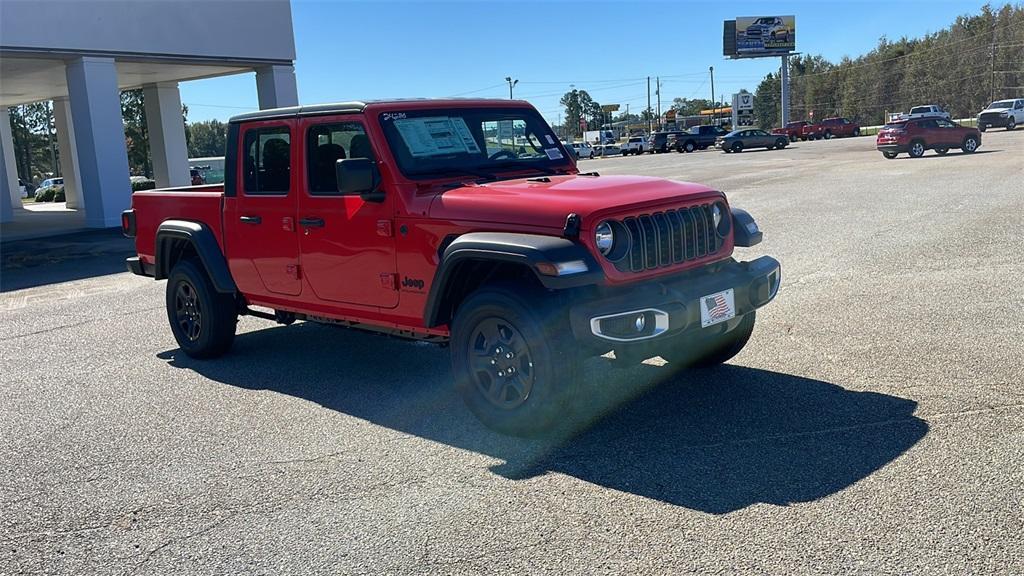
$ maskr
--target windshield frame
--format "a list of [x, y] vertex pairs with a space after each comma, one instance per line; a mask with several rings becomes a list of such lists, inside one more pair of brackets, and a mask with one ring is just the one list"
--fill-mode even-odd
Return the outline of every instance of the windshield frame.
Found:
[[[495, 181], [505, 178], [507, 174], [534, 171], [540, 174], [574, 173], [573, 155], [542, 116], [534, 108], [519, 106], [471, 106], [416, 107], [405, 111], [386, 110], [376, 114], [376, 120], [398, 170], [404, 178], [415, 181], [450, 179], [457, 178], [460, 171], [471, 177], [474, 172], [488, 173]], [[483, 157], [468, 152], [449, 155], [413, 157], [408, 151], [408, 144], [395, 125], [394, 121], [434, 117], [462, 117], [483, 153]], [[562, 158], [540, 157], [503, 157], [489, 160], [486, 135], [482, 131], [474, 130], [473, 125], [478, 118], [481, 123], [508, 120], [519, 120], [524, 122], [527, 131], [538, 140], [542, 151], [556, 149]], [[522, 136], [513, 135], [513, 143]]]

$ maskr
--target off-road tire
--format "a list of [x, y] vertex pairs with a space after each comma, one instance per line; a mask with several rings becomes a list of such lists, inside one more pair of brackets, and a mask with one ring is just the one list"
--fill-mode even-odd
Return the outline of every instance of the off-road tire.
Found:
[[[477, 290], [458, 307], [452, 326], [450, 343], [453, 373], [457, 389], [467, 406], [482, 423], [496, 432], [518, 436], [540, 436], [568, 415], [568, 400], [573, 398], [579, 383], [580, 360], [569, 328], [567, 311], [563, 307], [544, 303], [551, 300], [551, 295], [532, 291], [524, 292], [521, 286], [491, 285]], [[508, 375], [508, 368], [514, 369], [513, 377]]]
[[751, 337], [756, 321], [756, 312], [752, 311], [741, 318], [740, 324], [730, 332], [702, 343], [695, 348], [692, 344], [670, 347], [661, 352], [662, 357], [677, 368], [707, 368], [721, 364], [731, 359], [743, 349]]
[[206, 272], [196, 260], [186, 259], [178, 262], [170, 272], [166, 289], [166, 308], [171, 330], [179, 346], [188, 356], [199, 359], [214, 358], [222, 355], [230, 349], [234, 339], [238, 316], [237, 307], [234, 295], [218, 292]]

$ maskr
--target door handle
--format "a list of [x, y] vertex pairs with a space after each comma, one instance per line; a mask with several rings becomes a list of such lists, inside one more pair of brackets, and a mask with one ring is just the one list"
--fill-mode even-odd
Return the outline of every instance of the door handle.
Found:
[[261, 216], [240, 216], [239, 220], [243, 223], [256, 225], [261, 223]]
[[304, 227], [308, 228], [315, 227], [324, 227], [325, 223], [322, 218], [312, 217], [307, 217], [299, 220], [299, 224]]

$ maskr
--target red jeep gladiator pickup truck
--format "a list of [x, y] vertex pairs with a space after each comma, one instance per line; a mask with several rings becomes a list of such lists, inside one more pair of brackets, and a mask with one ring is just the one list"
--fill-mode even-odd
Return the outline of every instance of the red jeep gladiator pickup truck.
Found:
[[551, 128], [528, 102], [503, 100], [402, 100], [303, 106], [242, 114], [229, 120], [224, 184], [137, 192], [121, 223], [126, 234], [135, 238], [138, 256], [127, 259], [130, 271], [166, 281], [166, 308], [173, 334], [184, 353], [197, 358], [218, 357], [231, 347], [239, 315], [252, 315], [286, 324], [296, 320], [315, 321], [450, 345], [454, 381], [469, 408], [489, 427], [505, 433], [531, 436], [561, 421], [571, 409], [583, 359], [614, 350], [618, 362], [628, 363], [659, 355], [679, 367], [721, 364], [739, 352], [752, 334], [756, 309], [774, 299], [780, 283], [780, 263], [766, 255], [745, 263], [732, 259], [733, 247], [756, 245], [763, 235], [747, 212], [729, 207], [725, 194], [704, 186], [649, 177], [582, 174]]

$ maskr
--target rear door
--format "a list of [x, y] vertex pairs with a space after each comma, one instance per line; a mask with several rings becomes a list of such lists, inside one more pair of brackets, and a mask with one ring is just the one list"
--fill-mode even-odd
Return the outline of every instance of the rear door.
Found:
[[302, 170], [298, 212], [299, 239], [303, 274], [316, 298], [327, 303], [341, 303], [393, 308], [399, 300], [393, 217], [394, 191], [386, 191], [384, 202], [369, 202], [356, 195], [342, 195], [338, 192], [335, 165], [338, 160], [353, 158], [376, 159], [376, 153], [367, 133], [364, 116], [352, 114], [332, 117], [314, 117], [301, 120], [302, 144], [306, 161]]
[[961, 145], [960, 138], [961, 132], [956, 124], [943, 118], [936, 120], [936, 132], [939, 141], [943, 147], [957, 147]]
[[238, 287], [247, 294], [282, 295], [298, 295], [301, 290], [298, 267], [299, 247], [294, 222], [298, 197], [294, 180], [295, 150], [293, 144], [294, 120], [274, 120], [243, 123], [238, 139], [236, 175], [237, 189], [234, 197], [225, 198], [224, 222], [229, 266]]

